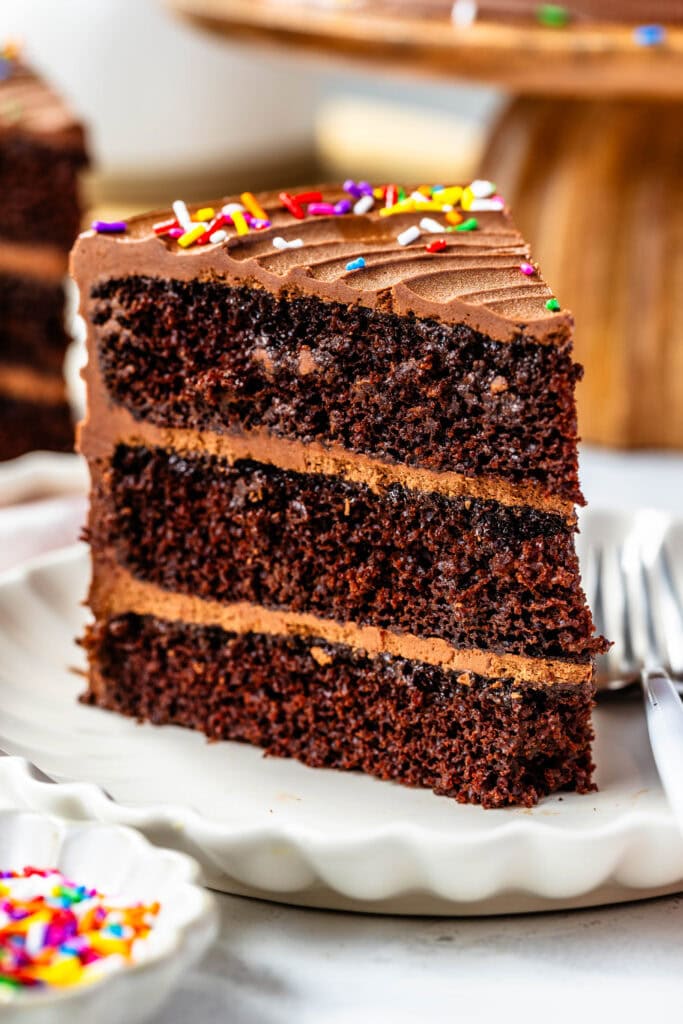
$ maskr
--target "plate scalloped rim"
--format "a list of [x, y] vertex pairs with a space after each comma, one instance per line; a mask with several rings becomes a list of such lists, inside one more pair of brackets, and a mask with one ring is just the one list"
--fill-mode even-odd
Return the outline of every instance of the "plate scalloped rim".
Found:
[[[655, 776], [639, 706], [599, 712], [599, 742], [607, 737], [607, 755], [623, 729], [628, 739], [619, 748], [619, 756], [633, 776], [623, 792], [610, 781], [596, 797], [568, 795], [548, 799], [532, 810], [485, 811], [361, 776], [305, 768], [296, 762], [260, 758], [260, 752], [237, 744], [206, 744], [200, 736], [172, 727], [143, 726], [73, 702], [73, 685], [64, 672], [46, 707], [69, 701], [60, 711], [77, 728], [88, 720], [88, 741], [112, 746], [108, 755], [147, 756], [140, 775], [141, 793], [134, 801], [106, 756], [82, 750], [78, 767], [56, 731], [49, 734], [60, 749], [33, 749], [17, 726], [16, 706], [21, 710], [21, 694], [0, 663], [0, 700], [11, 696], [9, 726], [0, 726], [0, 746], [27, 755], [44, 770], [60, 777], [87, 774], [116, 795], [116, 803], [92, 782], [69, 782], [57, 787], [35, 780], [27, 770], [0, 764], [0, 802], [7, 788], [22, 805], [73, 817], [134, 825], [155, 842], [187, 851], [201, 860], [207, 878], [218, 888], [313, 906], [422, 913], [471, 913], [518, 912], [632, 899], [683, 889], [683, 844]], [[57, 617], [57, 628], [73, 629], [87, 569], [84, 545], [78, 545], [16, 569], [0, 579], [0, 617], [16, 597], [22, 606]], [[170, 761], [158, 762], [170, 751], [187, 766], [198, 765], [198, 787], [214, 784], [216, 815], [204, 813], [166, 791], [162, 798], [150, 799], [150, 764], [171, 769]], [[203, 768], [228, 765], [226, 781], [219, 791]], [[12, 650], [30, 673], [34, 652]], [[233, 777], [243, 783], [248, 792], [223, 792]], [[62, 607], [59, 596], [72, 595], [74, 607]], [[292, 813], [308, 802], [314, 813]], [[60, 661], [52, 663], [55, 678], [60, 675]], [[338, 817], [329, 809], [340, 800]]]

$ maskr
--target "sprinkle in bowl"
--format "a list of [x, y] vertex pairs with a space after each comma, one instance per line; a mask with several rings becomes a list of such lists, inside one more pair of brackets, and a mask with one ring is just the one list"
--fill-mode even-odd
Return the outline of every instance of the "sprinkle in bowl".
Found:
[[155, 847], [131, 828], [94, 823], [69, 823], [53, 817], [20, 810], [0, 810], [0, 1014], [4, 1024], [52, 1024], [59, 1013], [68, 1014], [69, 1023], [136, 1024], [149, 1019], [163, 1005], [184, 972], [197, 962], [217, 933], [217, 918], [213, 898], [197, 884], [200, 869], [189, 856]]

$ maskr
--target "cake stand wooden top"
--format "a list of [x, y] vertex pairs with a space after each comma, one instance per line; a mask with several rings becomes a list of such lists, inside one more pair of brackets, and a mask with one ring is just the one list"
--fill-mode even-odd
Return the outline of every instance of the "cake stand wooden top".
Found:
[[292, 49], [387, 66], [413, 74], [417, 72], [444, 77], [469, 79], [494, 84], [518, 93], [655, 97], [673, 99], [683, 97], [683, 28], [668, 28], [665, 42], [657, 47], [644, 47], [635, 42], [632, 25], [593, 25], [559, 28], [479, 22], [467, 28], [457, 28], [448, 21], [434, 18], [418, 19], [377, 14], [279, 0], [165, 0], [172, 9], [203, 28], [234, 38], [274, 43]]

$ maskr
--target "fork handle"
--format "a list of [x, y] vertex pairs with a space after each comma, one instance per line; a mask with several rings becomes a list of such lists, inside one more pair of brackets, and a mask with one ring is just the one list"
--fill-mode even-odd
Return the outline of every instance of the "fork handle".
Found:
[[662, 785], [679, 827], [683, 832], [683, 705], [672, 681], [663, 669], [642, 672], [642, 683], [645, 702], [647, 722], [651, 747]]

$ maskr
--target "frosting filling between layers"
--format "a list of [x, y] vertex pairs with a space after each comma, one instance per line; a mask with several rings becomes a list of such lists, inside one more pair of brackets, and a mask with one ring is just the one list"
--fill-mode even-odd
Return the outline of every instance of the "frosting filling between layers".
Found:
[[87, 417], [80, 429], [80, 450], [90, 459], [107, 459], [118, 445], [158, 447], [179, 453], [217, 456], [231, 463], [241, 459], [249, 459], [294, 472], [338, 476], [350, 482], [363, 484], [378, 494], [396, 483], [410, 490], [441, 494], [447, 497], [469, 497], [496, 501], [508, 506], [528, 506], [543, 511], [557, 513], [574, 522], [574, 503], [545, 492], [531, 483], [511, 484], [504, 480], [487, 477], [470, 477], [460, 473], [429, 470], [398, 463], [388, 463], [335, 446], [301, 442], [277, 437], [264, 430], [252, 430], [239, 433], [220, 433], [175, 427], [166, 427], [135, 419], [125, 408], [111, 404], [95, 383], [88, 368], [90, 402]]
[[411, 491], [395, 484], [380, 493], [333, 476], [295, 473], [248, 459], [231, 464], [219, 457], [120, 445], [107, 460], [91, 462], [93, 482], [90, 540], [95, 551], [110, 550], [118, 563], [139, 578], [167, 589], [228, 603], [239, 601], [419, 635], [440, 637], [457, 646], [586, 662], [598, 648], [579, 582], [572, 527], [561, 517], [527, 508], [509, 508], [496, 502]]
[[441, 667], [453, 671], [508, 678], [536, 686], [577, 685], [589, 683], [593, 674], [592, 665], [506, 654], [502, 655], [480, 650], [458, 649], [438, 638], [423, 638], [379, 628], [326, 620], [313, 615], [272, 610], [243, 602], [228, 604], [167, 591], [153, 584], [142, 582], [104, 556], [94, 552], [94, 570], [89, 603], [99, 621], [128, 613], [203, 626], [215, 626], [235, 634], [262, 633], [277, 636], [313, 637], [371, 654], [386, 654]]

